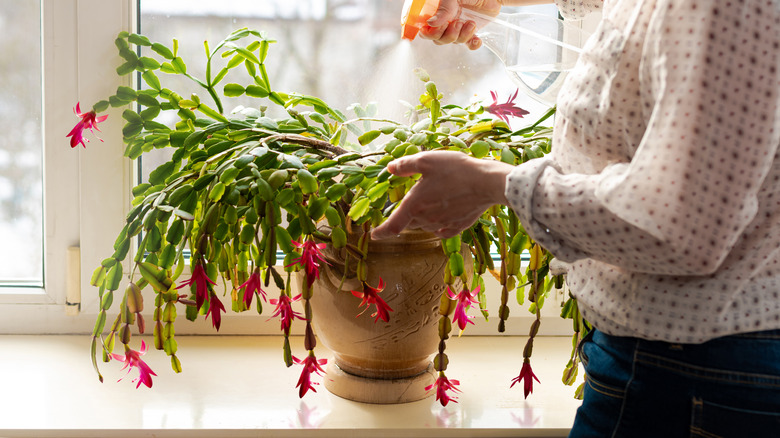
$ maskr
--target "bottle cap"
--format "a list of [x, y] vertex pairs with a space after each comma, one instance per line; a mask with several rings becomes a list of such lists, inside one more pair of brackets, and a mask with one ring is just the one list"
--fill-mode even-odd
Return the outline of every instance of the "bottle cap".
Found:
[[438, 8], [438, 0], [405, 0], [401, 19], [402, 31], [402, 39], [413, 40], [416, 36], [418, 32], [423, 26], [427, 25], [427, 20], [432, 17]]

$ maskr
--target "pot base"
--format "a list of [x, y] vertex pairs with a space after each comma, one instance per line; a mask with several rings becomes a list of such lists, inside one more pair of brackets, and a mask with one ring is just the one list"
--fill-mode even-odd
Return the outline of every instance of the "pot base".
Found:
[[376, 404], [394, 404], [418, 401], [435, 394], [434, 390], [426, 391], [426, 387], [433, 385], [436, 379], [436, 374], [432, 364], [422, 373], [412, 377], [392, 379], [378, 379], [362, 377], [347, 373], [338, 367], [335, 363], [331, 362], [327, 367], [324, 383], [325, 388], [335, 395], [353, 401]]

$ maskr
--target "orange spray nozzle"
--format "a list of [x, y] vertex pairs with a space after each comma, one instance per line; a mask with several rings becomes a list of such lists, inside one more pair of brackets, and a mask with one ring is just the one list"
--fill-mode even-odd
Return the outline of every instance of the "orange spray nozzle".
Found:
[[406, 0], [404, 4], [401, 21], [402, 29], [402, 39], [413, 40], [421, 28], [426, 25], [426, 21], [435, 13], [438, 8], [439, 0]]

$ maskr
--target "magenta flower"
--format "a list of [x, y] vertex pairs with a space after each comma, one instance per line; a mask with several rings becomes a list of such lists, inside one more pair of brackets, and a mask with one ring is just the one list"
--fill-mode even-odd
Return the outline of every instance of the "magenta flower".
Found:
[[292, 302], [299, 300], [302, 295], [298, 295], [292, 299], [284, 293], [281, 293], [279, 299], [271, 299], [269, 303], [276, 305], [275, 311], [271, 316], [273, 317], [279, 316], [281, 321], [281, 329], [286, 333], [288, 332], [294, 319], [306, 320], [300, 313], [293, 311], [292, 306]]
[[497, 94], [495, 91], [491, 91], [491, 95], [494, 103], [486, 107], [484, 107], [485, 111], [489, 112], [505, 122], [509, 123], [508, 116], [521, 118], [525, 115], [529, 114], [529, 112], [515, 105], [514, 101], [518, 94], [517, 88], [515, 92], [505, 103], [499, 104], [497, 100]]
[[321, 250], [327, 247], [325, 243], [318, 244], [310, 239], [301, 244], [294, 240], [291, 242], [298, 248], [302, 248], [302, 255], [292, 261], [293, 262], [285, 267], [300, 265], [305, 271], [308, 286], [311, 286], [318, 277], [319, 279], [319, 272], [320, 262], [326, 262], [322, 255]]
[[243, 299], [245, 305], [248, 309], [251, 305], [252, 299], [255, 293], [259, 294], [263, 300], [267, 302], [267, 297], [265, 292], [262, 288], [262, 280], [259, 269], [256, 269], [247, 280], [239, 286], [239, 289], [244, 289], [244, 294]]
[[464, 330], [468, 323], [474, 325], [473, 316], [468, 316], [467, 312], [471, 305], [472, 304], [478, 304], [479, 302], [475, 297], [477, 296], [480, 290], [479, 286], [472, 291], [470, 291], [465, 287], [457, 294], [453, 293], [451, 289], [447, 286], [447, 293], [450, 299], [457, 300], [457, 304], [453, 316], [453, 322], [457, 323], [460, 330]]
[[210, 314], [212, 317], [212, 323], [215, 329], [218, 331], [220, 327], [221, 323], [221, 313], [226, 313], [225, 307], [215, 294], [211, 294], [209, 301], [209, 308], [206, 315], [207, 320]]
[[[99, 116], [98, 118], [94, 110], [82, 114], [80, 108], [80, 103], [78, 103], [74, 109], [74, 113], [81, 119], [70, 132], [66, 137], [71, 137], [70, 141], [70, 145], [72, 148], [80, 144], [85, 148], [88, 141], [84, 138], [83, 134], [86, 129], [90, 129], [90, 132], [94, 133], [93, 129], [99, 131], [97, 124], [106, 120], [108, 115]], [[102, 139], [98, 138], [102, 143]]]
[[303, 360], [293, 357], [294, 363], [303, 364], [303, 369], [296, 386], [299, 390], [299, 397], [301, 398], [310, 390], [316, 392], [314, 385], [320, 384], [311, 381], [312, 372], [322, 377], [326, 371], [321, 367], [327, 363], [327, 359], [317, 359], [311, 350], [308, 357]]
[[357, 297], [363, 299], [359, 306], [367, 308], [357, 316], [359, 316], [366, 311], [372, 303], [375, 307], [377, 311], [370, 315], [376, 317], [375, 322], [376, 322], [381, 318], [384, 322], [389, 322], [389, 312], [394, 310], [378, 295], [384, 288], [384, 282], [380, 277], [378, 286], [374, 288], [363, 282], [363, 291], [351, 291], [352, 294]]
[[446, 406], [451, 401], [457, 404], [457, 398], [448, 394], [447, 391], [459, 392], [461, 391], [454, 386], [461, 384], [458, 380], [450, 380], [441, 372], [435, 383], [425, 388], [426, 391], [431, 390], [435, 385], [436, 389], [436, 400], [440, 402], [442, 406]]
[[536, 380], [537, 384], [541, 382], [539, 380], [535, 375], [532, 370], [529, 359], [525, 359], [519, 376], [513, 379], [510, 388], [514, 386], [517, 382], [524, 382], [524, 397], [527, 398], [529, 394], [533, 392], [533, 380]]
[[[116, 360], [123, 361], [124, 365], [122, 369], [128, 368], [128, 374], [135, 368], [137, 368], [140, 375], [131, 382], [137, 383], [136, 388], [139, 388], [142, 383], [146, 386], [150, 388], [152, 387], [152, 376], [157, 376], [152, 370], [140, 357], [146, 353], [147, 349], [145, 342], [142, 340], [140, 352], [128, 348], [125, 355], [122, 355], [111, 353], [111, 357]], [[118, 380], [119, 382], [124, 376]]]
[[196, 306], [199, 311], [207, 298], [209, 289], [208, 284], [216, 285], [216, 283], [209, 278], [202, 264], [196, 264], [192, 271], [192, 274], [189, 280], [184, 281], [176, 288], [179, 289], [185, 286], [190, 286], [195, 285], [196, 289]]

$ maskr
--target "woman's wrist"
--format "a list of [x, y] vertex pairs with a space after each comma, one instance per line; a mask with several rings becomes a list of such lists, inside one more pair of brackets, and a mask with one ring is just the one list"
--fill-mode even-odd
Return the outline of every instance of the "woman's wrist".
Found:
[[509, 205], [505, 193], [507, 176], [515, 169], [515, 166], [505, 163], [497, 161], [485, 161], [485, 179], [484, 194], [488, 195], [493, 204]]

